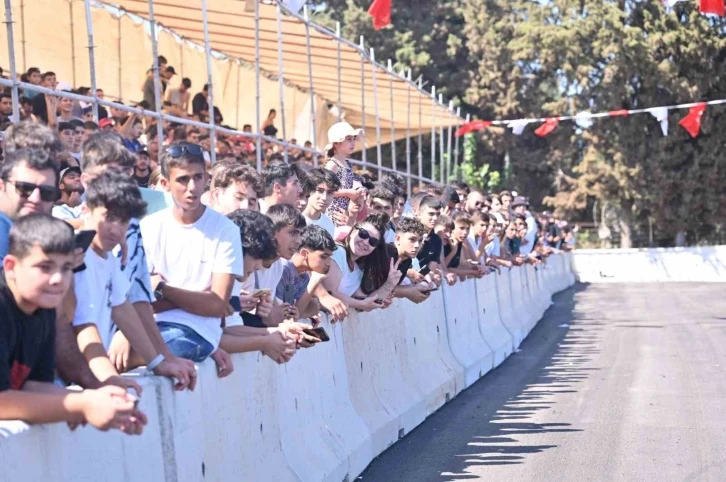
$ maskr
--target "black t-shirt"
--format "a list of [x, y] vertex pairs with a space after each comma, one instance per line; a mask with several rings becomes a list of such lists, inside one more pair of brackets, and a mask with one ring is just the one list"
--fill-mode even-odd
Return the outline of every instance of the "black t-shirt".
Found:
[[209, 105], [207, 101], [207, 97], [202, 92], [198, 92], [194, 97], [192, 101], [193, 114], [198, 114], [204, 111], [209, 111]]
[[429, 273], [428, 265], [431, 261], [440, 263], [442, 247], [442, 241], [440, 237], [431, 230], [417, 257], [421, 268], [421, 274], [425, 275]]
[[[407, 272], [412, 266], [412, 262], [413, 262], [411, 258], [407, 258], [399, 263], [398, 269], [402, 274], [397, 284], [400, 285], [406, 277]], [[398, 252], [394, 244], [387, 244], [388, 253], [390, 257], [394, 260], [394, 263], [398, 261], [399, 257]]]
[[[461, 255], [463, 244], [459, 242], [456, 253], [448, 263], [447, 267], [451, 268], [455, 268], [459, 267]], [[450, 244], [446, 244], [448, 245], [444, 245], [444, 258], [448, 257], [450, 254], [452, 249]]]
[[21, 389], [25, 381], [52, 382], [54, 377], [55, 353], [55, 309], [38, 309], [32, 315], [27, 315], [18, 308], [13, 296], [6, 283], [4, 271], [0, 271], [0, 391]]

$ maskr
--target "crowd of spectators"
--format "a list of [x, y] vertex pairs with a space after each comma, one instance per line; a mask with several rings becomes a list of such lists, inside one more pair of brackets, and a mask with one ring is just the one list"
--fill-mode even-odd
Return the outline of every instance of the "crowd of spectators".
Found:
[[[511, 192], [483, 193], [458, 180], [447, 187], [427, 186], [408, 196], [404, 179], [394, 173], [377, 180], [355, 172], [348, 160], [364, 133], [342, 121], [329, 129], [325, 161], [316, 169], [302, 155], [291, 163], [271, 158], [260, 173], [245, 162], [249, 139], [233, 142], [221, 135], [215, 147], [202, 129], [165, 125], [168, 135], [159, 146], [154, 122], [113, 109], [97, 124], [87, 118], [89, 105], [24, 91], [33, 108], [14, 120], [3, 96], [0, 105], [9, 125], [4, 129], [0, 189], [0, 419], [20, 419], [32, 423], [67, 421], [72, 427], [88, 423], [100, 429], [119, 429], [130, 434], [140, 434], [147, 419], [136, 403], [142, 390], [133, 378], [120, 375], [139, 366], [156, 375], [172, 378], [177, 390], [194, 390], [197, 375], [194, 364], [211, 357], [221, 378], [235, 370], [231, 354], [257, 351], [282, 365], [299, 351], [327, 340], [319, 315], [325, 312], [333, 322], [343, 322], [353, 310], [371, 312], [388, 308], [396, 297], [420, 304], [444, 284], [452, 285], [524, 264], [543, 264], [552, 252], [574, 247], [573, 233], [549, 213], [533, 214], [526, 198]], [[168, 107], [181, 111], [189, 107], [191, 82], [184, 78], [178, 88], [165, 89]], [[165, 192], [170, 206], [149, 213], [148, 188]], [[195, 113], [203, 122], [210, 109], [202, 92], [190, 100]], [[53, 84], [56, 76], [30, 68], [27, 75], [31, 83]], [[150, 73], [144, 84], [144, 102], [152, 102], [154, 76]], [[276, 136], [273, 110], [263, 126], [266, 135]], [[165, 83], [173, 81], [174, 69], [163, 64]], [[217, 149], [217, 164], [209, 163], [209, 149]], [[70, 384], [81, 386], [82, 391], [66, 389]]]

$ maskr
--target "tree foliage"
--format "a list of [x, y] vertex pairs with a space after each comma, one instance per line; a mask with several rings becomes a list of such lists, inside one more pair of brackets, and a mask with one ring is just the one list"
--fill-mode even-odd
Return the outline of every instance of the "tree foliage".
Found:
[[[668, 10], [660, 0], [459, 0], [428, 2], [393, 0], [392, 26], [376, 33], [366, 12], [371, 0], [328, 0], [323, 21], [342, 21], [344, 34], [351, 39], [364, 35], [368, 44], [375, 47], [379, 58], [393, 58], [398, 66], [411, 68], [479, 119], [510, 119], [641, 108], [713, 99], [726, 98], [726, 21], [699, 13], [697, 1], [680, 3]], [[518, 137], [496, 125], [479, 134], [475, 160], [461, 169], [473, 177], [489, 176], [489, 169], [501, 172], [503, 186], [517, 189], [535, 200], [543, 198], [561, 213], [582, 220], [591, 220], [593, 203], [608, 207], [615, 220], [611, 228], [620, 234], [621, 244], [626, 247], [651, 220], [663, 245], [685, 232], [690, 244], [720, 232], [726, 220], [726, 174], [722, 152], [726, 138], [725, 107], [709, 107], [703, 119], [701, 135], [693, 140], [677, 123], [688, 111], [670, 111], [670, 136], [664, 137], [656, 120], [647, 114], [582, 123], [562, 122], [551, 135], [540, 139], [533, 134], [534, 124]]]

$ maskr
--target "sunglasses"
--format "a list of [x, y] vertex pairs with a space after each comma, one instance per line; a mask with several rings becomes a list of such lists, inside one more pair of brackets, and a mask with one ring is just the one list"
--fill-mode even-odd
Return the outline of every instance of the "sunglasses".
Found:
[[203, 150], [201, 146], [194, 144], [175, 144], [166, 148], [165, 152], [173, 158], [179, 158], [187, 154], [196, 157], [203, 157]]
[[358, 235], [361, 239], [366, 240], [367, 240], [370, 246], [374, 248], [378, 246], [380, 241], [378, 238], [371, 236], [371, 235], [368, 231], [363, 228], [358, 228]]
[[40, 192], [40, 197], [43, 202], [55, 202], [60, 199], [61, 195], [60, 189], [54, 186], [44, 185], [38, 185], [33, 183], [18, 181], [6, 181], [6, 183], [14, 185], [19, 196], [25, 198], [29, 198], [34, 193], [37, 188]]

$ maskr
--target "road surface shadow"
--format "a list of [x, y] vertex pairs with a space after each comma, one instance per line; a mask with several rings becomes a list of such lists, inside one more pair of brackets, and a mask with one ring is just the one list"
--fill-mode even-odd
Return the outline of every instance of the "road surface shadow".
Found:
[[587, 285], [579, 284], [553, 297], [553, 304], [516, 353], [511, 356], [500, 366], [458, 396], [403, 439], [374, 460], [360, 478], [365, 481], [434, 481], [439, 482], [481, 478], [470, 471], [474, 466], [514, 465], [524, 463], [528, 454], [540, 453], [558, 446], [527, 443], [528, 435], [557, 432], [564, 433], [582, 431], [568, 423], [536, 423], [532, 421], [540, 410], [556, 410], [555, 397], [560, 394], [576, 393], [578, 384], [598, 369], [584, 366], [599, 352], [600, 327], [591, 325], [582, 330], [577, 316], [575, 296], [587, 289]]

